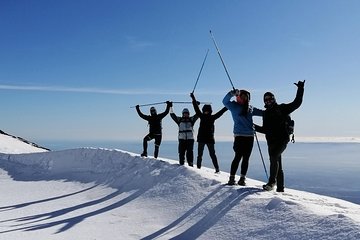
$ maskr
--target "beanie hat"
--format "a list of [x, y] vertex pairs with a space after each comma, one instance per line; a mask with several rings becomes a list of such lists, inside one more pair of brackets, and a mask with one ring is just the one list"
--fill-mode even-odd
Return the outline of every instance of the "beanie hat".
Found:
[[184, 108], [182, 112], [182, 114], [187, 113], [189, 114], [190, 113], [188, 109], [186, 108]]
[[275, 98], [274, 94], [270, 92], [266, 92], [264, 95], [264, 102], [266, 97], [270, 97], [275, 100]]
[[155, 107], [151, 107], [150, 110], [151, 115], [152, 114], [156, 114], [157, 112]]
[[203, 112], [207, 112], [212, 113], [212, 109], [211, 105], [207, 104], [205, 104], [202, 109]]

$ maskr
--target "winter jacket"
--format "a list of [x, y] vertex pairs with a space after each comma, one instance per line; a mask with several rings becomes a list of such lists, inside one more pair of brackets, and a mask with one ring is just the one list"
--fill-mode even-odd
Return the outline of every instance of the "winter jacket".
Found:
[[194, 139], [193, 131], [193, 127], [198, 118], [198, 116], [196, 115], [187, 118], [175, 116], [177, 115], [174, 113], [170, 113], [171, 118], [176, 122], [179, 127], [178, 138], [183, 140]]
[[233, 96], [231, 92], [230, 92], [223, 98], [223, 103], [227, 109], [231, 112], [234, 123], [233, 132], [235, 137], [236, 136], [253, 136], [254, 134], [253, 121], [252, 117], [255, 116], [262, 116], [263, 112], [264, 111], [250, 106], [247, 115], [241, 115], [244, 105], [239, 103], [235, 101], [230, 101]]
[[296, 97], [293, 102], [286, 104], [280, 104], [275, 103], [271, 108], [267, 108], [264, 112], [263, 119], [263, 127], [255, 126], [256, 131], [260, 132], [265, 134], [268, 143], [281, 142], [289, 142], [290, 138], [285, 125], [286, 120], [286, 116], [287, 116], [298, 108], [299, 108], [302, 103], [304, 91], [303, 87], [297, 89]]
[[200, 118], [200, 125], [198, 130], [197, 141], [197, 142], [208, 143], [215, 143], [214, 134], [215, 128], [214, 124], [215, 120], [219, 118], [227, 111], [226, 107], [223, 108], [215, 114], [212, 115], [211, 112], [209, 114], [205, 114], [201, 112], [198, 105], [196, 101], [193, 101], [193, 106], [197, 116]]
[[136, 110], [139, 116], [145, 120], [149, 121], [148, 122], [149, 128], [149, 133], [151, 133], [157, 135], [162, 134], [162, 119], [168, 114], [170, 109], [170, 105], [167, 105], [166, 109], [163, 113], [152, 115], [146, 115], [141, 112], [139, 108], [140, 107], [136, 107]]

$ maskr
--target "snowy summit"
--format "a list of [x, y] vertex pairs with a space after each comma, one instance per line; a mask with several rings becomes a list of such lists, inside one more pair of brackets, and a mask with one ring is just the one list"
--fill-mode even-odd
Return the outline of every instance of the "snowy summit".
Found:
[[296, 190], [286, 189], [284, 193], [266, 192], [261, 189], [262, 182], [248, 179], [245, 187], [224, 185], [228, 179], [229, 173], [214, 174], [213, 169], [206, 168], [198, 169], [178, 165], [176, 160], [164, 159], [142, 158], [135, 154], [119, 150], [85, 148], [51, 152], [37, 152], [37, 147], [21, 144], [16, 138], [0, 136], [0, 146], [15, 146], [13, 153], [9, 148], [1, 148], [0, 161], [0, 239], [19, 240], [75, 239], [79, 240], [100, 239], [211, 239], [329, 239], [360, 239], [360, 206], [346, 201]]

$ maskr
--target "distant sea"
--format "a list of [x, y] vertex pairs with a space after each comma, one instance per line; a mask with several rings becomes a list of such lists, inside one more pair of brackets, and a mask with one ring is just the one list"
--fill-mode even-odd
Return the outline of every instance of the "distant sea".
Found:
[[[358, 184], [360, 181], [360, 143], [307, 143], [297, 142], [293, 144], [289, 143], [287, 148], [283, 156], [283, 166], [285, 177], [285, 187], [311, 192], [346, 200], [360, 205], [360, 188]], [[138, 153], [142, 153], [142, 138], [137, 141], [131, 141], [127, 142], [123, 141], [93, 142], [72, 142], [50, 141], [42, 143], [42, 145], [53, 150], [60, 150], [84, 147], [89, 147], [115, 149], [119, 149], [131, 152]], [[229, 172], [234, 153], [232, 149], [232, 142], [217, 142], [215, 146], [221, 172]], [[256, 142], [255, 141], [247, 177], [265, 182], [267, 181], [266, 175]], [[177, 145], [177, 141], [163, 141], [161, 145], [159, 157], [161, 157], [178, 160]], [[265, 142], [260, 142], [260, 146], [264, 159], [268, 174], [269, 172], [269, 161], [267, 151], [267, 146]], [[207, 149], [205, 147], [203, 159], [203, 166], [213, 168]], [[153, 155], [154, 143], [150, 141], [148, 151], [149, 155]], [[197, 149], [197, 143], [195, 143], [194, 150], [194, 158], [196, 163]], [[237, 174], [241, 173], [239, 168]]]

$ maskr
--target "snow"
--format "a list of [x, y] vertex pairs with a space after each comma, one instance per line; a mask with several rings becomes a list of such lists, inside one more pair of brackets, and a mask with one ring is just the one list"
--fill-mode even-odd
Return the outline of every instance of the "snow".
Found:
[[229, 174], [225, 172], [216, 175], [213, 169], [206, 168], [198, 169], [178, 165], [176, 160], [166, 159], [141, 158], [136, 154], [120, 150], [93, 148], [82, 148], [51, 152], [38, 152], [24, 145], [17, 145], [8, 138], [0, 138], [2, 146], [15, 146], [14, 152], [19, 154], [9, 154], [11, 148], [7, 147], [6, 153], [0, 154], [0, 239], [38, 239], [85, 239], [240, 239], [360, 239], [360, 206], [346, 201], [301, 191], [286, 189], [285, 193], [265, 192], [261, 190], [262, 182], [247, 179], [247, 186], [224, 186]]

